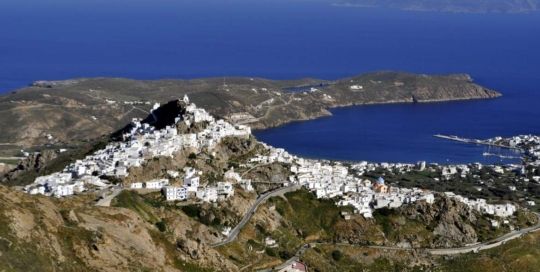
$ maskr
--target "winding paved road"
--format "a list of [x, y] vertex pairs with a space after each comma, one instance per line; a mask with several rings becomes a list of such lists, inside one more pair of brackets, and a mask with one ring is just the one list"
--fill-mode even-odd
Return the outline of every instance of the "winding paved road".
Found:
[[255, 202], [250, 208], [239, 223], [239, 224], [234, 227], [230, 232], [228, 236], [222, 241], [214, 244], [211, 246], [216, 247], [221, 246], [229, 243], [235, 240], [243, 227], [248, 223], [251, 218], [255, 213], [258, 207], [268, 199], [272, 197], [284, 194], [290, 192], [295, 191], [300, 189], [302, 187], [299, 185], [294, 185], [292, 186], [282, 187], [265, 193], [259, 196]]
[[540, 213], [535, 213], [538, 218], [538, 221], [536, 225], [531, 227], [513, 231], [489, 241], [473, 245], [458, 248], [440, 249], [426, 249], [430, 254], [435, 255], [452, 255], [465, 253], [472, 252], [476, 252], [496, 247], [501, 245], [509, 241], [520, 237], [526, 234], [540, 230]]
[[[441, 248], [437, 249], [421, 248], [409, 248], [385, 246], [366, 246], [343, 243], [310, 243], [302, 245], [293, 257], [292, 257], [280, 265], [275, 267], [274, 270], [279, 270], [288, 266], [292, 265], [292, 263], [300, 260], [300, 258], [308, 248], [318, 245], [330, 244], [362, 247], [386, 250], [424, 250], [433, 255], [453, 255], [479, 251], [497, 247], [509, 241], [520, 237], [526, 234], [540, 230], [540, 213], [535, 213], [538, 218], [538, 221], [536, 225], [531, 227], [513, 231], [489, 241], [467, 246], [455, 248]], [[272, 269], [264, 269], [257, 272], [266, 272], [273, 271]]]

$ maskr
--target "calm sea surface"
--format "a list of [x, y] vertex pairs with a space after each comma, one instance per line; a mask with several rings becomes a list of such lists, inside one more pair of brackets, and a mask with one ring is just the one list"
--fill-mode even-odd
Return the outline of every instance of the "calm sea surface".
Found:
[[390, 105], [347, 108], [334, 110], [334, 116], [307, 122], [296, 123], [255, 133], [260, 139], [300, 155], [336, 159], [381, 161], [496, 162], [500, 160], [481, 156], [484, 151], [500, 152], [479, 147], [449, 142], [431, 137], [438, 132], [478, 138], [540, 132], [540, 14], [525, 14], [519, 15], [422, 13], [335, 7], [323, 1], [268, 0], [248, 1], [199, 0], [195, 1], [151, 0], [49, 0], [1, 0], [0, 5], [0, 92], [6, 92], [40, 79], [63, 79], [76, 77], [113, 76], [143, 79], [203, 77], [225, 75], [259, 76], [276, 79], [284, 79], [310, 76], [331, 79], [377, 70], [400, 70], [423, 73], [441, 73], [464, 72], [471, 74], [479, 83], [502, 92], [505, 96], [496, 100], [415, 105]]

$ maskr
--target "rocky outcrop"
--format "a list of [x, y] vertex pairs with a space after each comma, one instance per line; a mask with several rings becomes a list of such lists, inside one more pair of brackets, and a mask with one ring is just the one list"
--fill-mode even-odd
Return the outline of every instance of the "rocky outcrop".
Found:
[[363, 245], [379, 245], [420, 248], [439, 248], [458, 247], [473, 243], [478, 242], [478, 221], [482, 216], [470, 209], [464, 204], [455, 200], [439, 196], [434, 204], [429, 204], [423, 201], [419, 201], [412, 204], [405, 205], [397, 209], [381, 209], [375, 211], [375, 220], [367, 220], [360, 216], [353, 217], [351, 220], [338, 222], [335, 227], [336, 228], [335, 241]]
[[[6, 181], [12, 180], [16, 178], [23, 173], [32, 172], [38, 173], [45, 165], [55, 159], [58, 155], [57, 151], [51, 150], [47, 150], [47, 149], [40, 152], [36, 152], [31, 154], [27, 157], [21, 160], [18, 165], [5, 173], [3, 178], [0, 179], [0, 181]], [[2, 172], [0, 170], [0, 175]]]
[[48, 162], [56, 158], [57, 156], [57, 152], [53, 150], [43, 150], [42, 152], [38, 152], [30, 154], [27, 158], [23, 160], [18, 164], [17, 169], [24, 170], [30, 170], [30, 169], [38, 171], [40, 169]]
[[399, 209], [399, 213], [410, 220], [417, 220], [424, 224], [427, 230], [431, 232], [433, 236], [429, 246], [439, 248], [461, 246], [468, 244], [478, 242], [478, 237], [475, 227], [476, 222], [480, 216], [477, 212], [471, 209], [466, 205], [456, 200], [440, 196], [435, 203], [431, 205], [422, 201], [415, 202], [414, 204], [407, 205]]

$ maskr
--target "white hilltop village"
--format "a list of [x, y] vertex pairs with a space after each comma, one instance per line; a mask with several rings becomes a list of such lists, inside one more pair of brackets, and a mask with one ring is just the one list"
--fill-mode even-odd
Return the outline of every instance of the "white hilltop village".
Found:
[[[158, 157], [170, 156], [180, 151], [200, 152], [204, 149], [210, 151], [226, 137], [251, 138], [251, 128], [244, 125], [234, 125], [224, 120], [217, 120], [206, 111], [189, 102], [189, 97], [185, 96], [182, 100], [186, 105], [186, 113], [176, 118], [174, 124], [159, 130], [137, 119], [133, 120], [131, 130], [124, 135], [124, 141], [110, 143], [104, 148], [67, 166], [63, 171], [39, 177], [31, 184], [23, 188], [26, 193], [58, 197], [64, 197], [92, 190], [108, 190], [115, 186], [107, 180], [99, 178], [103, 176], [122, 178], [129, 176], [129, 168], [141, 166], [146, 160]], [[337, 205], [354, 207], [355, 213], [371, 219], [374, 209], [395, 208], [418, 201], [423, 201], [432, 204], [437, 196], [431, 191], [415, 188], [402, 188], [386, 185], [383, 176], [373, 181], [362, 176], [362, 174], [375, 169], [383, 169], [396, 172], [407, 172], [416, 169], [423, 170], [427, 167], [425, 162], [417, 164], [397, 164], [360, 162], [347, 167], [341, 163], [306, 159], [295, 156], [280, 148], [275, 148], [263, 143], [268, 155], [257, 155], [249, 159], [249, 163], [240, 167], [251, 167], [278, 162], [289, 167], [292, 174], [283, 186], [301, 185], [315, 194], [317, 198], [330, 198], [335, 200]], [[236, 190], [254, 191], [250, 180], [244, 179], [232, 168], [224, 174], [223, 180], [211, 186], [201, 186], [200, 179], [203, 173], [197, 169], [186, 167], [182, 173], [175, 171], [167, 171], [168, 176], [172, 179], [182, 178], [183, 182], [181, 186], [172, 186], [169, 179], [143, 180], [124, 185], [125, 189], [138, 190], [161, 190], [166, 201], [182, 201], [193, 199], [205, 202], [214, 202], [223, 200], [233, 196]], [[482, 213], [502, 217], [512, 216], [518, 207], [513, 204], [489, 204], [483, 199], [471, 199], [446, 191], [446, 196], [453, 198]], [[188, 125], [204, 122], [208, 124], [201, 132], [189, 134], [179, 134], [175, 125], [181, 122]], [[473, 166], [462, 165], [437, 167], [448, 177], [467, 174]], [[160, 104], [155, 104], [153, 111], [158, 108]]]

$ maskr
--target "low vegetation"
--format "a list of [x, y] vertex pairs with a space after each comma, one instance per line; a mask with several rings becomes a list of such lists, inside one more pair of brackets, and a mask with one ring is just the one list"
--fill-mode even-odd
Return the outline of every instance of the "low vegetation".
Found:
[[518, 239], [512, 240], [499, 247], [487, 250], [474, 254], [468, 254], [457, 256], [448, 260], [442, 260], [441, 263], [440, 271], [461, 272], [469, 271], [473, 272], [504, 271], [540, 271], [540, 232], [535, 232]]

